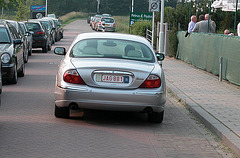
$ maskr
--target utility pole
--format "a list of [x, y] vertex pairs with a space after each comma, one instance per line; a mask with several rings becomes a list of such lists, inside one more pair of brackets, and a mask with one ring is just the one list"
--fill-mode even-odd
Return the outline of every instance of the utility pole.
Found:
[[99, 12], [100, 4], [100, 0], [97, 0], [98, 4], [97, 5], [97, 12], [99, 15], [100, 11]]
[[132, 0], [132, 7], [131, 12], [134, 12], [134, 9], [133, 11], [134, 7], [134, 0]]
[[46, 7], [45, 13], [45, 17], [47, 17], [48, 11], [47, 13], [48, 9], [47, 11], [48, 5], [48, 1], [46, 0], [46, 5], [45, 9]]
[[164, 0], [161, 0], [161, 12], [160, 27], [160, 37], [159, 48], [159, 52], [162, 53], [164, 52], [164, 32], [163, 28], [164, 16]]

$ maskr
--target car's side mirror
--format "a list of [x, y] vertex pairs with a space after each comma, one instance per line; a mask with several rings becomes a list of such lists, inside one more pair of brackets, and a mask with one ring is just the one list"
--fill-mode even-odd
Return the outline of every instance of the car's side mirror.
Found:
[[162, 53], [156, 53], [157, 60], [159, 61], [163, 61], [165, 57], [166, 56]]
[[17, 40], [13, 40], [13, 42], [15, 45], [18, 44], [22, 44], [23, 43], [22, 39], [15, 39]]
[[54, 49], [54, 53], [58, 55], [66, 55], [66, 49], [63, 47], [57, 47]]

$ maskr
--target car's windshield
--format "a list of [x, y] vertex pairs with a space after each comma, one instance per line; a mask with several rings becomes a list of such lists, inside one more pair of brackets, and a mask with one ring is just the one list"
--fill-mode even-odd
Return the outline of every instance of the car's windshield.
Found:
[[115, 58], [120, 59], [135, 60], [149, 62], [155, 62], [154, 57], [152, 52], [149, 47], [141, 43], [132, 41], [125, 40], [111, 39], [90, 39], [88, 40], [84, 40], [80, 41], [74, 45], [70, 53], [70, 56], [76, 58]]
[[0, 27], [0, 43], [10, 43], [10, 40], [9, 35], [6, 28], [4, 27]]

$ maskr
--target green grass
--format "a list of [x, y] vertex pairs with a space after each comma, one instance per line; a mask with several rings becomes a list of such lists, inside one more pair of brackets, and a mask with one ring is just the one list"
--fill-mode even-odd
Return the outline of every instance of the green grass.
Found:
[[60, 18], [62, 21], [64, 25], [68, 24], [76, 20], [85, 18], [85, 20], [88, 16], [88, 14], [87, 13], [79, 12], [71, 12], [65, 15], [60, 17]]
[[114, 16], [113, 18], [115, 19], [116, 25], [116, 32], [121, 33], [129, 33], [129, 21], [130, 17], [128, 16]]

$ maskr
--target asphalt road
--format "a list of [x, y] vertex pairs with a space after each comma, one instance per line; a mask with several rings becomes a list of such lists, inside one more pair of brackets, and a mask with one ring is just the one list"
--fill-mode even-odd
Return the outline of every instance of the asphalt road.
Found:
[[[55, 76], [58, 68], [58, 64], [62, 57], [56, 55], [51, 51], [47, 53], [43, 53], [39, 50], [34, 50], [32, 55], [26, 65], [26, 72], [25, 77], [19, 79], [17, 85], [3, 85], [2, 104], [0, 111], [0, 158], [7, 158], [82, 158], [162, 158], [167, 157], [171, 158], [204, 157], [208, 158], [219, 157], [234, 157], [232, 153], [213, 135], [186, 110], [184, 106], [179, 103], [168, 93], [164, 120], [162, 124], [154, 124], [146, 121], [146, 115], [135, 113], [122, 113], [112, 112], [90, 111], [85, 112], [84, 117], [81, 117], [82, 112], [72, 111], [72, 119], [60, 119], [54, 117], [54, 90]], [[53, 46], [52, 50], [57, 46], [63, 46], [68, 48], [71, 42], [78, 33], [87, 32], [92, 31], [85, 20], [79, 20], [70, 24], [65, 27], [64, 38]]]

